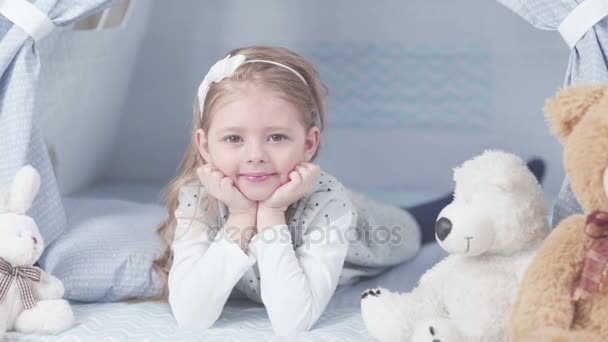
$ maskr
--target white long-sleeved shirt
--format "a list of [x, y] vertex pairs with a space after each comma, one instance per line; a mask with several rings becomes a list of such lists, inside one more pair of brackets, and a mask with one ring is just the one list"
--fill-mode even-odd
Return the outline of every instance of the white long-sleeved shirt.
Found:
[[[247, 251], [243, 252], [233, 240], [221, 229], [226, 218], [225, 209], [219, 206], [217, 227], [204, 220], [208, 204], [204, 189], [196, 185], [185, 185], [180, 192], [179, 205], [176, 211], [177, 225], [173, 245], [174, 260], [169, 276], [169, 303], [179, 326], [209, 327], [217, 320], [225, 303], [237, 282], [249, 271], [249, 283], [253, 284], [256, 277], [259, 284], [257, 291], [268, 312], [273, 328], [278, 335], [291, 335], [309, 329], [319, 318], [335, 291], [348, 248], [344, 233], [354, 224], [355, 215], [352, 211], [352, 205], [338, 181], [327, 179], [325, 187], [319, 186], [306, 197], [308, 202], [313, 201], [315, 208], [322, 207], [319, 211], [303, 207], [292, 227], [298, 241], [294, 245], [288, 225], [280, 225], [266, 229], [251, 240]], [[292, 206], [291, 212], [298, 210], [297, 206]]]
[[[286, 336], [310, 329], [321, 315], [339, 284], [345, 284], [360, 276], [370, 275], [413, 256], [419, 247], [419, 231], [411, 216], [402, 210], [380, 206], [374, 213], [369, 213], [377, 204], [356, 199], [357, 203], [351, 202], [349, 194], [338, 181], [323, 171], [312, 192], [289, 207], [286, 213], [287, 224], [266, 229], [252, 238], [246, 252], [242, 251], [223, 230], [228, 215], [226, 206], [216, 201], [214, 216], [205, 222], [208, 204], [204, 189], [197, 184], [189, 184], [182, 187], [176, 212], [177, 224], [173, 245], [174, 260], [169, 276], [169, 303], [179, 325], [186, 327], [210, 327], [220, 315], [224, 305], [233, 290], [265, 305], [276, 335]], [[387, 223], [399, 223], [401, 240], [396, 244], [365, 241], [365, 225], [370, 228]]]

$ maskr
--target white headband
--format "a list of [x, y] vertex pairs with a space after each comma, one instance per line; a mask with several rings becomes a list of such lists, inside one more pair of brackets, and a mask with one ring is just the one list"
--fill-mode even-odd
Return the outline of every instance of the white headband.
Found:
[[198, 98], [201, 115], [201, 119], [203, 115], [205, 99], [209, 88], [212, 83], [219, 82], [226, 77], [230, 77], [240, 65], [254, 62], [272, 64], [288, 70], [298, 77], [307, 87], [308, 85], [303, 76], [294, 69], [284, 64], [273, 61], [256, 59], [250, 60], [246, 60], [246, 56], [239, 54], [232, 56], [228, 55], [223, 59], [216, 62], [210, 69], [204, 78], [198, 89]]

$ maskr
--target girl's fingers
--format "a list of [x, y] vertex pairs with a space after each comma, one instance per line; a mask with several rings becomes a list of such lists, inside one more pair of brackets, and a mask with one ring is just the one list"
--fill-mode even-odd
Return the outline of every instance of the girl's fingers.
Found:
[[211, 176], [219, 181], [223, 179], [225, 177], [221, 172], [217, 171], [211, 171]]
[[206, 188], [209, 184], [211, 178], [209, 173], [208, 170], [204, 170], [202, 167], [201, 169], [197, 170], [198, 177], [202, 184], [206, 186]]
[[295, 167], [295, 171], [297, 171], [303, 177], [301, 178], [306, 178], [306, 177], [310, 172], [306, 167], [298, 165], [298, 166]]
[[300, 165], [300, 167], [307, 171], [301, 171], [301, 173], [305, 172], [306, 176], [305, 178], [308, 180], [315, 180], [318, 176], [320, 172], [320, 168], [318, 165], [306, 162]]
[[299, 165], [306, 168], [311, 168], [313, 164], [309, 162], [303, 162]]
[[222, 196], [218, 192], [225, 190], [223, 189], [229, 190], [232, 186], [232, 180], [228, 177], [225, 176], [219, 171], [209, 164], [206, 164], [201, 167], [197, 168], [197, 173], [201, 182], [209, 192], [214, 194], [216, 196]]
[[213, 171], [214, 173], [212, 166], [208, 164], [206, 164], [196, 169], [197, 173], [197, 174], [201, 180], [209, 180], [213, 175]]
[[283, 193], [285, 192], [288, 194], [293, 192], [301, 184], [302, 180], [301, 176], [300, 175], [297, 171], [291, 171], [288, 176], [290, 180], [290, 181], [284, 184], [278, 189], [276, 190]]
[[313, 171], [320, 169], [319, 166], [313, 163], [308, 162], [304, 162], [300, 164], [300, 165], [304, 167], [310, 171], [312, 172]]
[[201, 166], [196, 169], [196, 172], [199, 177], [200, 178], [201, 178], [206, 174], [205, 167], [206, 166]]
[[217, 173], [219, 173], [221, 176], [221, 172], [213, 166], [210, 164], [206, 164], [202, 166], [201, 166], [196, 169], [197, 174], [202, 175], [213, 175]]
[[278, 200], [283, 201], [288, 198], [290, 198], [297, 193], [301, 183], [301, 178], [298, 172], [292, 171], [289, 175], [290, 181], [284, 184], [276, 190], [272, 197], [276, 198]]
[[318, 165], [314, 164], [308, 163], [307, 169], [310, 171], [311, 177], [315, 178], [315, 179], [319, 176], [320, 172], [320, 168]]
[[302, 180], [302, 178], [299, 172], [297, 171], [293, 171], [289, 173], [289, 177], [292, 182], [296, 183], [300, 183]]
[[231, 188], [233, 183], [231, 178], [227, 177], [225, 177], [220, 180], [220, 186], [226, 189], [230, 189]]
[[302, 163], [307, 165], [296, 166], [296, 170], [302, 175], [303, 182], [308, 184], [312, 184], [317, 178], [319, 174], [320, 170], [321, 169], [317, 166], [313, 164], [309, 163]]

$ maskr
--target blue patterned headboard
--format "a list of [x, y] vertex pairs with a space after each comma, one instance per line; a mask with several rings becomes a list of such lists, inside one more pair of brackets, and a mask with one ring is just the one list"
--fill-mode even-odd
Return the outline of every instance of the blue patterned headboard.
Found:
[[330, 91], [328, 106], [329, 112], [329, 123], [332, 127], [381, 129], [426, 128], [475, 129], [484, 127], [489, 123], [492, 91], [492, 64], [491, 51], [479, 47], [451, 47], [443, 45], [409, 46], [399, 42], [388, 42], [378, 43], [366, 41], [338, 42], [321, 41], [313, 44], [303, 44], [302, 50], [316, 65]]

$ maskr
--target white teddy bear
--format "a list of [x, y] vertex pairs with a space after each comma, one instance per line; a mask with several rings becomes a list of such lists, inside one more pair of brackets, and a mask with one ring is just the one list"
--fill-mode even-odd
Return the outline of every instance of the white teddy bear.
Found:
[[501, 151], [486, 151], [481, 155], [465, 162], [461, 167], [454, 170], [455, 189], [453, 202], [441, 211], [435, 225], [436, 238], [440, 246], [450, 254], [422, 276], [417, 287], [409, 293], [395, 293], [382, 288], [365, 291], [362, 295], [361, 309], [364, 322], [370, 334], [380, 341], [450, 342], [463, 341], [509, 341], [508, 325], [511, 309], [519, 283], [530, 261], [549, 231], [546, 207], [541, 187], [522, 159]]
[[73, 313], [68, 302], [62, 299], [64, 292], [64, 287], [60, 280], [36, 267], [32, 266], [41, 255], [44, 249], [44, 243], [36, 223], [26, 212], [30, 207], [40, 187], [40, 176], [34, 168], [28, 165], [21, 169], [16, 175], [9, 193], [0, 188], [0, 340], [4, 337], [7, 331], [14, 330], [25, 333], [59, 333], [71, 327], [74, 321]]

